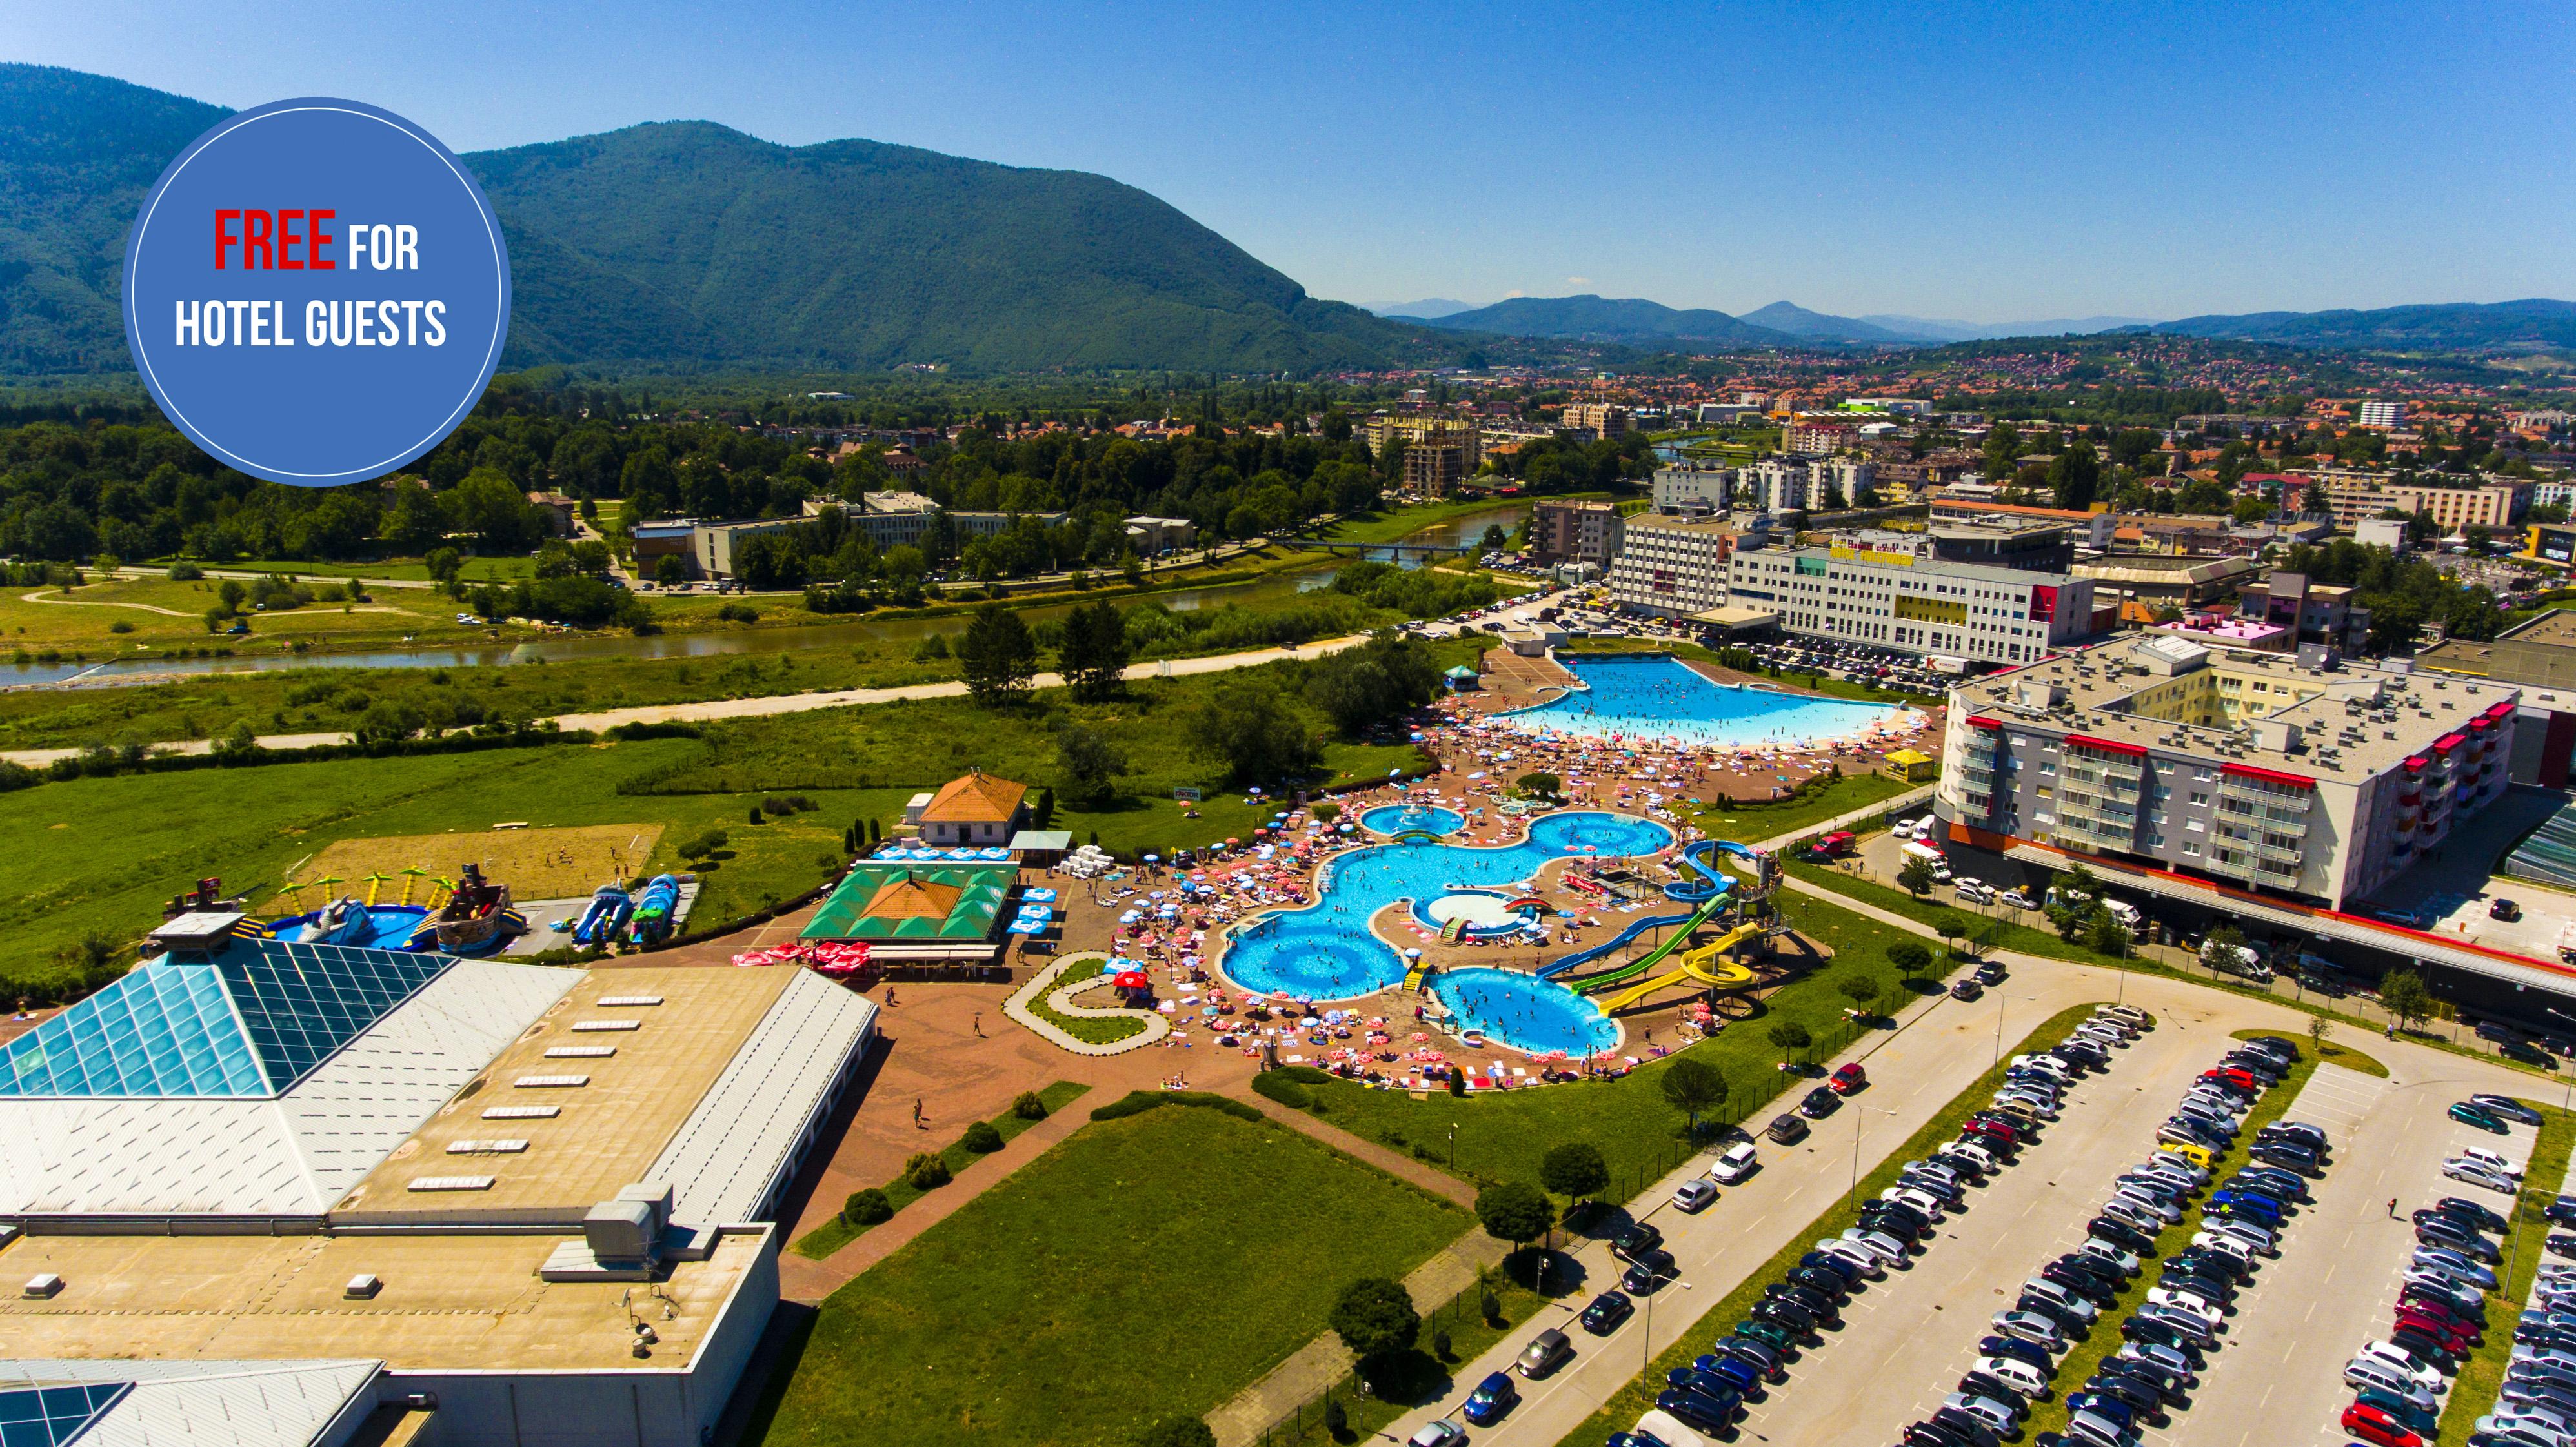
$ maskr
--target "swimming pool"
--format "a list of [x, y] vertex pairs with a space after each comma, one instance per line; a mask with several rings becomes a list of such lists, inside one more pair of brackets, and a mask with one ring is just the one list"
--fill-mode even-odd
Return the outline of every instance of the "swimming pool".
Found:
[[1433, 994], [1461, 1018], [1483, 1032], [1489, 1041], [1532, 1056], [1561, 1051], [1577, 1060], [1617, 1046], [1621, 1030], [1590, 1001], [1550, 981], [1506, 969], [1470, 968], [1442, 972], [1430, 982]]
[[[1369, 932], [1370, 919], [1398, 899], [1428, 900], [1453, 887], [1496, 888], [1526, 880], [1548, 861], [1578, 854], [1618, 857], [1648, 855], [1670, 846], [1672, 831], [1652, 821], [1604, 811], [1563, 811], [1538, 817], [1522, 840], [1507, 846], [1484, 848], [1419, 842], [1368, 847], [1329, 861], [1320, 875], [1317, 904], [1302, 910], [1271, 915], [1237, 928], [1218, 964], [1225, 975], [1245, 988], [1325, 1001], [1366, 996], [1401, 982], [1407, 970], [1404, 958]], [[1599, 1012], [1555, 985], [1547, 985], [1583, 1011]]]
[[1378, 806], [1362, 814], [1359, 821], [1363, 828], [1375, 833], [1391, 836], [1416, 831], [1445, 836], [1459, 832], [1467, 821], [1460, 812], [1440, 807], [1408, 804]]
[[1495, 715], [1498, 720], [1529, 732], [1553, 732], [1591, 737], [1660, 737], [1691, 745], [1797, 743], [1858, 735], [1872, 723], [1898, 716], [1902, 706], [1823, 698], [1715, 683], [1666, 654], [1559, 655], [1557, 660], [1586, 685], [1540, 705]]

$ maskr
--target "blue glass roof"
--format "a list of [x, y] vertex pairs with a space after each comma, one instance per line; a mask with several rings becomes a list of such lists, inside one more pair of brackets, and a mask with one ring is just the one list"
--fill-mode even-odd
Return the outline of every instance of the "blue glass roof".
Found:
[[452, 964], [449, 956], [258, 940], [240, 942], [210, 962], [157, 962], [139, 967], [31, 1032], [0, 1046], [0, 1097], [266, 1097], [282, 1092]]
[[130, 1387], [128, 1383], [88, 1383], [0, 1390], [0, 1447], [65, 1447]]

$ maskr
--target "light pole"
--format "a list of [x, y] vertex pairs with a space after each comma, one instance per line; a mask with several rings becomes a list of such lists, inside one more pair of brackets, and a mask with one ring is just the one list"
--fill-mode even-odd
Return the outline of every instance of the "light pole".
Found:
[[2010, 999], [2035, 1000], [2040, 997], [2009, 996], [1998, 990], [1997, 995], [1998, 1006], [1997, 1029], [1993, 1065], [1999, 1065], [2004, 1035], [2004, 1003]]
[[[2567, 1091], [2562, 1104], [2563, 1112], [2576, 1106], [2576, 1072], [2570, 1072]], [[2576, 1016], [2571, 1016], [2553, 1007], [2544, 1007], [2544, 1012], [2571, 1024], [2576, 1024]]]
[[1849, 1191], [1849, 1205], [1857, 1209], [1857, 1191], [1861, 1136], [1867, 1113], [1879, 1113], [1893, 1116], [1897, 1112], [1861, 1105], [1853, 1104], [1855, 1126], [1851, 1180]]

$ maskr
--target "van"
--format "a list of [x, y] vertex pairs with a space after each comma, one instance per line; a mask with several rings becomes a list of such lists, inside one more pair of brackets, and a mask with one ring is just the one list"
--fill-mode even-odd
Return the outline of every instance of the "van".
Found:
[[2141, 913], [2133, 906], [2123, 901], [2112, 899], [2104, 900], [2104, 907], [2123, 927], [2133, 932], [2138, 929], [2142, 921]]

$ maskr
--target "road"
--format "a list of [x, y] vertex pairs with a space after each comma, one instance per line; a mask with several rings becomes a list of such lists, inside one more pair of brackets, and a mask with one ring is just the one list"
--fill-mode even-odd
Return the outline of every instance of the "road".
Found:
[[[742, 717], [762, 717], [858, 705], [965, 696], [967, 689], [961, 680], [893, 688], [842, 690], [628, 708], [558, 716], [550, 720], [566, 730], [600, 730], [628, 723], [703, 722]], [[1133, 665], [1123, 673], [1130, 680], [1199, 675], [1257, 666], [1289, 659], [1318, 657], [1365, 643], [1367, 635], [1348, 635], [1295, 647], [1259, 649], [1227, 654]], [[349, 743], [352, 736], [345, 732], [263, 735], [258, 741], [264, 749], [291, 750]], [[0, 751], [0, 757], [30, 767], [41, 767], [79, 752], [71, 749]], [[161, 742], [151, 746], [155, 753], [200, 754], [212, 751], [211, 740]], [[1036, 673], [1031, 684], [1040, 689], [1062, 686], [1060, 674]]]
[[[2309, 1017], [2281, 1006], [2192, 984], [2001, 951], [2010, 979], [1972, 1005], [1939, 998], [1912, 1011], [1899, 1031], [1862, 1042], [1844, 1057], [1867, 1059], [1874, 1085], [1795, 1151], [1764, 1145], [1766, 1169], [1695, 1218], [1670, 1209], [1670, 1191], [1705, 1168], [1706, 1156], [1685, 1164], [1635, 1201], [1639, 1215], [1664, 1229], [1683, 1276], [1606, 1339], [1571, 1328], [1580, 1355], [1549, 1378], [1524, 1385], [1525, 1399], [1501, 1424], [1472, 1432], [1477, 1447], [1553, 1447], [1672, 1342], [1727, 1326], [1696, 1318], [1798, 1235], [1839, 1196], [1990, 1065], [1997, 1049], [2069, 1005], [2118, 997], [2155, 1013], [2163, 1024], [2128, 1053], [2151, 1052], [2087, 1087], [2104, 1090], [2098, 1128], [2079, 1109], [1981, 1194], [1993, 1197], [1965, 1214], [1953, 1231], [2017, 1226], [2031, 1235], [2027, 1249], [1927, 1253], [1915, 1271], [1952, 1276], [1940, 1331], [1920, 1330], [1929, 1311], [1908, 1282], [1881, 1283], [1838, 1342], [1809, 1354], [1763, 1405], [1759, 1437], [1774, 1441], [1894, 1442], [1907, 1413], [1949, 1387], [1998, 1297], [2076, 1235], [2116, 1168], [2150, 1149], [2153, 1126], [2181, 1091], [2162, 1052], [2187, 1043], [2186, 1063], [2201, 1065], [2234, 1030], [2264, 1028], [2303, 1034]], [[2393, 1072], [2382, 1099], [2355, 1112], [2359, 1135], [2326, 1181], [2298, 1233], [2328, 1236], [2346, 1199], [2384, 1211], [2388, 1194], [2405, 1192], [2355, 1168], [2404, 1154], [2435, 1168], [2451, 1137], [2426, 1131], [2425, 1117], [2473, 1090], [2529, 1095], [2531, 1077], [2410, 1042], [2370, 1039], [2365, 1047]], [[1455, 1373], [1453, 1393], [1388, 1428], [1400, 1438], [1455, 1409], [1483, 1375], [1506, 1368], [1530, 1334], [1579, 1312], [1589, 1292], [1574, 1295]], [[2397, 1251], [2370, 1275], [2377, 1304], [2336, 1332], [2306, 1332], [2317, 1368], [2300, 1374], [2333, 1384], [2348, 1353], [2379, 1322], [2392, 1298]], [[2340, 1259], [2332, 1249], [2307, 1253], [2304, 1239], [2291, 1244], [2254, 1294], [2305, 1304], [2301, 1278]], [[2222, 1380], [2176, 1420], [2175, 1431], [2243, 1432], [2251, 1422]], [[1590, 1291], [1616, 1276], [1605, 1245], [1593, 1239], [1571, 1253]], [[1793, 879], [1787, 884], [1929, 939], [1929, 928]], [[2014, 1203], [2053, 1178], [2055, 1208]], [[2230, 1325], [2231, 1348], [2262, 1340], [2262, 1325]], [[2067, 1163], [2049, 1175], [2030, 1170], [2060, 1156]], [[1819, 1429], [1776, 1430], [1812, 1419]], [[2387, 1101], [2431, 1103], [2392, 1110]]]

